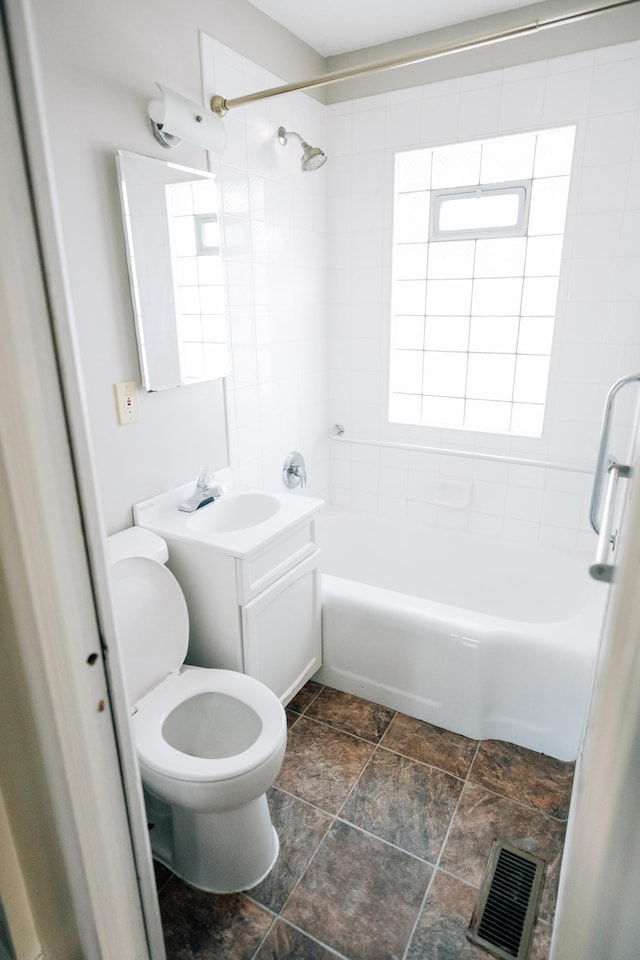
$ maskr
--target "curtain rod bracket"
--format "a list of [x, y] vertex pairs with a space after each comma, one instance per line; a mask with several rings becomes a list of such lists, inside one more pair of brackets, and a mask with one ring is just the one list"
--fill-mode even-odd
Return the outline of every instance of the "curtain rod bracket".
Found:
[[211, 110], [219, 116], [223, 117], [227, 114], [228, 110], [225, 98], [219, 95], [214, 95], [211, 100]]

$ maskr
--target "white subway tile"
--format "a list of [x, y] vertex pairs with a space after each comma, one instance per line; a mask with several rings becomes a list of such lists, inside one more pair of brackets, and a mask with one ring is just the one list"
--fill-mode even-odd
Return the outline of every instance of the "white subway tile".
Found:
[[437, 521], [437, 509], [434, 504], [420, 501], [416, 501], [409, 499], [407, 503], [407, 519], [418, 523], [433, 524]]
[[503, 525], [503, 530], [502, 534], [505, 540], [522, 543], [538, 543], [539, 527], [537, 523], [531, 521], [509, 518], [505, 518]]

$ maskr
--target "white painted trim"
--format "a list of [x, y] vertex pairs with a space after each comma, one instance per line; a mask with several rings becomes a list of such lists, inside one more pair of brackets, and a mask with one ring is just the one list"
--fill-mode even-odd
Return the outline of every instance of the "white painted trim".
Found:
[[[17, 713], [24, 714], [24, 727], [35, 730], [32, 740], [4, 742], [0, 760], [0, 778], [17, 777], [30, 809], [18, 806], [14, 786], [3, 790], [10, 827], [45, 955], [162, 960], [164, 952], [138, 773], [130, 737], [119, 662], [115, 649], [103, 531], [97, 504], [63, 260], [31, 28], [28, 0], [10, 0], [5, 4], [27, 140], [38, 217], [36, 237], [4, 49], [0, 49], [0, 100], [3, 189], [0, 199], [0, 319], [2, 323], [2, 350], [0, 354], [0, 404], [5, 413], [0, 428], [2, 460], [0, 503], [4, 514], [0, 538], [0, 557], [6, 582], [6, 615], [9, 657], [3, 657], [4, 708], [17, 723]], [[39, 872], [27, 827], [46, 828]], [[58, 908], [57, 916], [47, 904], [43, 885]], [[45, 256], [47, 280], [45, 287], [40, 252]], [[29, 778], [40, 786], [28, 795]], [[92, 666], [88, 658], [96, 652], [100, 656]]]
[[586, 728], [584, 751], [577, 770], [563, 863], [550, 960], [637, 960], [640, 941], [640, 913], [637, 900], [640, 889], [640, 831], [637, 824], [640, 799], [640, 590], [640, 482], [632, 486], [620, 540], [622, 550], [596, 672], [592, 705]]

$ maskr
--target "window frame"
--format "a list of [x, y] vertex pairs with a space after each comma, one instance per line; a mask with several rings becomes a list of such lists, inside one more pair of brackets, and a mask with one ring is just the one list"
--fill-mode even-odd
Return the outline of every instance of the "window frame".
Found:
[[[431, 190], [429, 220], [429, 242], [450, 240], [479, 239], [495, 237], [502, 238], [526, 236], [528, 227], [532, 179], [490, 184], [478, 184], [469, 186], [448, 188], [438, 188]], [[515, 223], [507, 226], [483, 227], [449, 230], [443, 229], [439, 224], [442, 205], [452, 199], [479, 198], [483, 196], [500, 196], [503, 195], [514, 195], [518, 197], [518, 215]]]

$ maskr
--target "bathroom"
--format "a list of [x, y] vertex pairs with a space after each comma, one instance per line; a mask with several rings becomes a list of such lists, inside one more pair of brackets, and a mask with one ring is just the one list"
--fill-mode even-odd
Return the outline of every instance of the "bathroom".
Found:
[[[458, 432], [386, 425], [386, 305], [389, 299], [390, 155], [396, 150], [579, 122], [577, 179], [570, 206], [545, 439], [531, 441], [475, 435], [473, 450], [585, 466], [593, 461], [605, 391], [618, 377], [637, 369], [640, 357], [635, 280], [638, 230], [637, 160], [637, 26], [612, 17], [601, 31], [586, 23], [554, 33], [435, 62], [429, 69], [413, 67], [334, 88], [327, 106], [300, 93], [230, 112], [226, 119], [227, 143], [218, 168], [223, 194], [223, 217], [237, 227], [238, 247], [227, 251], [232, 370], [224, 395], [220, 381], [139, 396], [140, 422], [122, 427], [116, 421], [112, 384], [139, 377], [118, 205], [114, 155], [119, 148], [162, 157], [145, 123], [146, 104], [157, 80], [196, 100], [210, 88], [229, 98], [288, 79], [326, 73], [325, 59], [250, 6], [219, 2], [161, 11], [149, 4], [66, 4], [63, 11], [43, 3], [32, 4], [48, 141], [73, 318], [68, 321], [81, 366], [70, 419], [87, 421], [88, 437], [82, 485], [91, 485], [102, 529], [109, 534], [130, 525], [132, 504], [194, 478], [203, 462], [214, 468], [231, 461], [239, 481], [267, 489], [279, 487], [283, 459], [291, 449], [305, 452], [309, 493], [341, 506], [502, 537], [505, 541], [593, 549], [595, 539], [588, 529], [588, 476], [463, 457], [440, 457], [436, 467], [400, 448], [350, 443], [349, 436], [433, 446], [461, 446]], [[314, 174], [300, 175], [296, 145], [281, 148], [274, 139], [281, 124], [325, 148], [331, 161]], [[434, 471], [442, 482], [471, 485], [469, 502], [459, 508], [429, 500], [422, 479]], [[184, 143], [175, 162], [206, 168], [205, 151]], [[344, 441], [329, 438], [334, 423], [346, 426]]]

